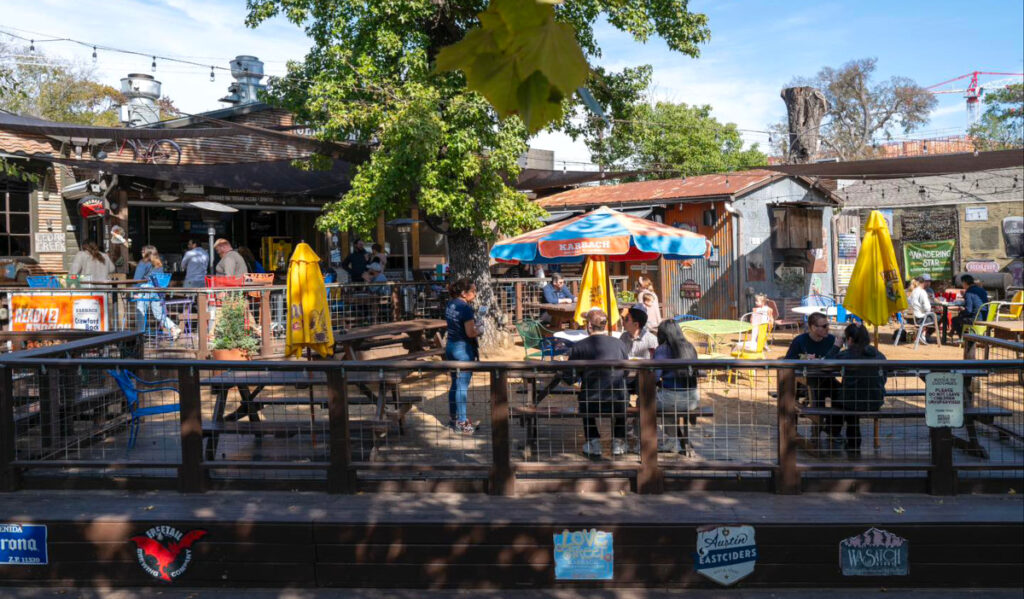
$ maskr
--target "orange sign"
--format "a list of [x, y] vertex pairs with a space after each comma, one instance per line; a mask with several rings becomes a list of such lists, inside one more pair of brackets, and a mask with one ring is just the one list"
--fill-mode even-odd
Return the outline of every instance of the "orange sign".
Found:
[[61, 329], [71, 329], [101, 331], [107, 331], [106, 296], [99, 294], [40, 294], [26, 293], [10, 295], [10, 330], [15, 331], [35, 331]]
[[540, 255], [546, 258], [556, 258], [586, 255], [598, 255], [605, 256], [626, 254], [630, 248], [630, 238], [628, 235], [619, 237], [608, 237], [596, 239], [584, 239], [546, 240], [539, 242], [538, 247]]

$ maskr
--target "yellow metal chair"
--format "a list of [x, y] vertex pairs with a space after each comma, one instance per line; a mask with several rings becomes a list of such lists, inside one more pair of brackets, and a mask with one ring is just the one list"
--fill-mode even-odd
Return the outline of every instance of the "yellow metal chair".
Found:
[[[731, 353], [730, 357], [741, 360], [762, 360], [766, 358], [766, 342], [769, 332], [770, 323], [762, 323], [751, 330], [750, 334], [751, 338], [747, 339], [741, 337], [741, 341]], [[739, 374], [738, 370], [733, 369], [729, 371], [727, 382], [735, 382], [736, 378]], [[753, 389], [755, 376], [753, 369], [747, 372], [748, 383]], [[750, 349], [751, 343], [755, 349]], [[756, 339], [752, 338], [756, 333]]]

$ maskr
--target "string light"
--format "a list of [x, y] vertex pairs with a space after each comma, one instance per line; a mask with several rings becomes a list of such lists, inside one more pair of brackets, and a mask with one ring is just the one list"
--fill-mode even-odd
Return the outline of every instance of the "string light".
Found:
[[96, 64], [98, 59], [96, 46], [93, 46], [92, 56], [92, 60], [93, 64]]
[[30, 45], [29, 50], [31, 52], [35, 52], [35, 50], [34, 39], [30, 41]]
[[157, 57], [153, 56], [151, 66], [151, 72], [155, 72], [157, 67], [156, 62], [156, 58]]
[[215, 81], [215, 75], [214, 68], [211, 64], [210, 70], [210, 74], [209, 79], [210, 83]]

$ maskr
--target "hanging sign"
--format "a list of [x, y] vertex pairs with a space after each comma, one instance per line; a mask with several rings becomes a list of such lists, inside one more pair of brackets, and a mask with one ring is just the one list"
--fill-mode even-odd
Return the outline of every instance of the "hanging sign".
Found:
[[948, 427], [958, 428], [963, 426], [964, 396], [964, 386], [963, 375], [958, 373], [934, 372], [926, 375], [926, 423], [929, 428]]
[[47, 540], [47, 525], [40, 525], [4, 523], [0, 525], [0, 565], [46, 565], [48, 561]]
[[106, 295], [100, 294], [91, 294], [59, 293], [52, 294], [34, 293], [10, 295], [10, 331], [36, 331], [62, 329], [71, 329], [97, 331], [107, 331]]
[[556, 579], [581, 580], [613, 580], [614, 563], [613, 534], [594, 529], [570, 532], [566, 529], [561, 533], [553, 534], [555, 569]]
[[987, 206], [965, 207], [965, 222], [982, 222], [988, 220], [988, 210]]
[[700, 299], [702, 292], [701, 285], [692, 279], [686, 279], [680, 286], [680, 299]]
[[858, 248], [859, 240], [857, 234], [849, 233], [842, 233], [837, 235], [838, 241], [838, 258], [856, 258], [858, 253]]
[[78, 207], [80, 215], [86, 219], [91, 219], [102, 218], [106, 213], [106, 203], [104, 199], [98, 196], [89, 195], [82, 198], [78, 201]]
[[752, 573], [758, 556], [753, 526], [721, 526], [712, 528], [698, 528], [696, 551], [693, 557], [696, 571], [710, 579], [724, 586], [732, 585]]
[[965, 270], [969, 273], [994, 273], [999, 272], [1000, 268], [999, 263], [993, 260], [983, 261], [976, 261], [972, 260], [967, 262], [965, 265]]
[[844, 576], [907, 576], [909, 571], [909, 542], [905, 539], [889, 532], [875, 528], [871, 528], [863, 533], [840, 541], [840, 566]]
[[952, 258], [956, 240], [940, 240], [942, 241], [904, 242], [903, 246], [904, 260], [904, 274], [907, 279], [916, 277], [927, 273], [935, 279], [947, 280], [952, 278]]

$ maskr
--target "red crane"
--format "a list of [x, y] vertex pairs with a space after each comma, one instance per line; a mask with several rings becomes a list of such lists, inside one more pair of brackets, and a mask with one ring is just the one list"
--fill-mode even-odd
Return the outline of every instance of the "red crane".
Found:
[[[979, 71], [974, 71], [946, 81], [924, 88], [934, 94], [947, 94], [962, 93], [966, 98], [968, 121], [968, 127], [976, 124], [980, 117], [980, 101], [986, 90], [1003, 88], [1016, 83], [1024, 83], [1024, 73], [985, 72]], [[966, 88], [954, 89], [937, 89], [942, 87], [966, 79], [970, 79]], [[1004, 79], [992, 80], [979, 84], [979, 76], [1000, 76]]]

